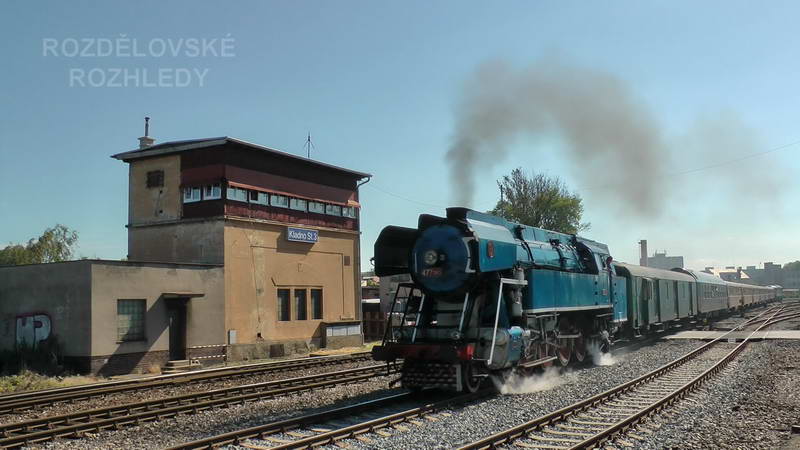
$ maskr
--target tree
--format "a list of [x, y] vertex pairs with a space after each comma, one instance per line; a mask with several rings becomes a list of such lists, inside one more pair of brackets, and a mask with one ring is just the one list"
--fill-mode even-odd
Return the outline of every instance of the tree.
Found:
[[582, 200], [577, 193], [571, 193], [565, 184], [557, 177], [548, 177], [543, 174], [538, 174], [528, 177], [522, 168], [517, 168], [497, 182], [500, 192], [500, 198], [495, 207], [490, 213], [518, 223], [542, 228], [563, 233], [572, 234], [589, 229], [590, 223], [581, 223], [583, 208]]
[[784, 270], [795, 271], [800, 271], [800, 261], [796, 261], [785, 264], [784, 267], [783, 265]]
[[16, 244], [11, 244], [0, 250], [0, 266], [45, 263], [72, 260], [75, 245], [78, 239], [77, 231], [71, 230], [60, 223], [55, 226], [47, 229], [38, 239], [30, 239], [26, 245]]

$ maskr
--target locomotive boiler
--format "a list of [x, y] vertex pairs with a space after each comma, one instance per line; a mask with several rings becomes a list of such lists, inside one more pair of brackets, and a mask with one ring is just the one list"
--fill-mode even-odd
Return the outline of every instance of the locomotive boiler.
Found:
[[374, 359], [384, 361], [402, 360], [402, 384], [409, 388], [436, 387], [473, 392], [488, 375], [516, 368], [528, 369], [554, 363], [565, 365], [572, 360], [583, 361], [590, 345], [607, 350], [621, 323], [627, 321], [626, 280], [616, 275], [607, 246], [592, 240], [511, 222], [499, 217], [463, 208], [449, 208], [445, 217], [420, 215], [417, 228], [390, 226], [383, 229], [375, 244], [375, 273], [379, 276], [410, 274], [412, 282], [398, 285], [383, 342], [373, 349]]

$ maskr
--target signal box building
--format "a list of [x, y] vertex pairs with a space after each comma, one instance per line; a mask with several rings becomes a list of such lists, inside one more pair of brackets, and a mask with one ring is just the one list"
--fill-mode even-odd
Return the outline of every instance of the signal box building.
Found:
[[218, 359], [239, 360], [303, 352], [310, 348], [360, 345], [363, 340], [360, 322], [360, 209], [358, 189], [371, 175], [303, 158], [229, 137], [168, 142], [157, 145], [146, 135], [137, 149], [112, 156], [129, 164], [128, 261], [85, 261], [0, 268], [0, 313], [9, 324], [0, 329], [0, 348], [47, 339], [42, 328], [31, 324], [47, 321], [47, 335], [58, 335], [59, 341], [71, 343], [64, 348], [65, 355], [86, 370], [108, 374], [142, 370], [176, 359]]

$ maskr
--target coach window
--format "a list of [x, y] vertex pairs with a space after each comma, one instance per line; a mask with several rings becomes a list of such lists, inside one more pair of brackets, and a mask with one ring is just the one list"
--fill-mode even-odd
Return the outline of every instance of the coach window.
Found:
[[278, 321], [288, 321], [291, 319], [290, 310], [290, 289], [277, 289], [277, 293]]
[[145, 312], [146, 300], [142, 299], [119, 299], [117, 302], [117, 327], [118, 335], [117, 342], [140, 341], [145, 341]]

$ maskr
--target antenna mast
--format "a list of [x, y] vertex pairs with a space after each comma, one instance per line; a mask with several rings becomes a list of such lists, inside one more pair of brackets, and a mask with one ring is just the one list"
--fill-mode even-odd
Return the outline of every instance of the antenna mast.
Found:
[[307, 150], [307, 158], [310, 159], [310, 152], [312, 148], [316, 149], [315, 148], [312, 142], [310, 134], [310, 130], [307, 136], [307, 140], [304, 146]]

